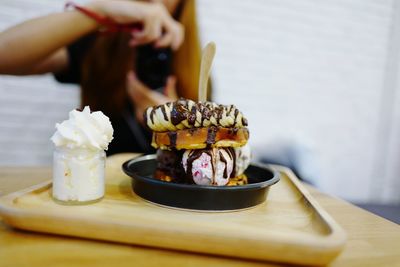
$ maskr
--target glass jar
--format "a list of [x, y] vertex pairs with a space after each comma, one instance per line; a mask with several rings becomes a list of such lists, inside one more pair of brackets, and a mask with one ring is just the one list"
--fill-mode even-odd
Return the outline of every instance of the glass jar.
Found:
[[53, 157], [53, 182], [52, 195], [54, 200], [59, 203], [64, 204], [75, 205], [86, 204], [98, 201], [104, 196], [105, 186], [105, 152], [102, 150], [95, 150], [59, 147], [57, 147], [54, 152]]

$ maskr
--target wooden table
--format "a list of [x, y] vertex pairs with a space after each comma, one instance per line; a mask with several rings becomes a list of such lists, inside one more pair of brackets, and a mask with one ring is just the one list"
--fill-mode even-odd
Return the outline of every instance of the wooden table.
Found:
[[[12, 229], [5, 225], [0, 218], [0, 266], [203, 266], [281, 266], [276, 264], [204, 255], [136, 246], [87, 240], [60, 236], [26, 232]], [[328, 196], [309, 186], [310, 191], [315, 198], [332, 216], [344, 229], [348, 234], [348, 241], [344, 250], [330, 266], [400, 266], [400, 226], [339, 199]], [[51, 169], [47, 167], [0, 167], [0, 196], [4, 195], [46, 180], [51, 179]]]

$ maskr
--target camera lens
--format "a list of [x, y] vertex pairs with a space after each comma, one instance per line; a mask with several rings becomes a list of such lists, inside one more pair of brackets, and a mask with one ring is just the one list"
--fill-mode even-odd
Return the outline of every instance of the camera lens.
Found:
[[149, 87], [153, 89], [158, 89], [164, 87], [166, 83], [167, 78], [171, 73], [171, 63], [172, 53], [169, 48], [156, 49], [151, 45], [145, 45], [147, 46], [142, 46], [137, 49], [136, 72], [139, 79], [140, 80]]

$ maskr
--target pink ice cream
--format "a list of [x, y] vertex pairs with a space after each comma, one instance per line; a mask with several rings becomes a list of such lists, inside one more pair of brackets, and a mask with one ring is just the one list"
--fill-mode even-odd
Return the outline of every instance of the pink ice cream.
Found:
[[250, 162], [250, 149], [246, 146], [242, 148], [218, 148], [195, 150], [187, 150], [183, 153], [182, 162], [183, 167], [186, 173], [192, 177], [194, 183], [201, 185], [212, 185], [223, 186], [227, 184], [230, 178], [242, 174], [248, 166]]

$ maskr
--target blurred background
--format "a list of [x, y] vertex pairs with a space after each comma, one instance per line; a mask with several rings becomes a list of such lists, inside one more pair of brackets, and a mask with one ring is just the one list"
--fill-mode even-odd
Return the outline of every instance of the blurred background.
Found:
[[[217, 44], [217, 52], [213, 68], [213, 100], [226, 104], [234, 103], [248, 117], [255, 159], [286, 164], [296, 170], [297, 174], [323, 191], [358, 204], [385, 204], [388, 208], [400, 204], [400, 83], [400, 9], [399, 2], [392, 0], [331, 0], [323, 1], [301, 0], [254, 0], [250, 1], [234, 0], [197, 0], [200, 33], [203, 45], [211, 40]], [[54, 130], [55, 123], [66, 119], [69, 111], [79, 105], [79, 89], [75, 86], [63, 85], [56, 82], [52, 75], [36, 77], [22, 77], [0, 76], [0, 165], [51, 165], [53, 147], [49, 140]], [[0, 30], [35, 16], [63, 10], [64, 0], [0, 0]], [[393, 209], [392, 213], [398, 213], [399, 209]]]

